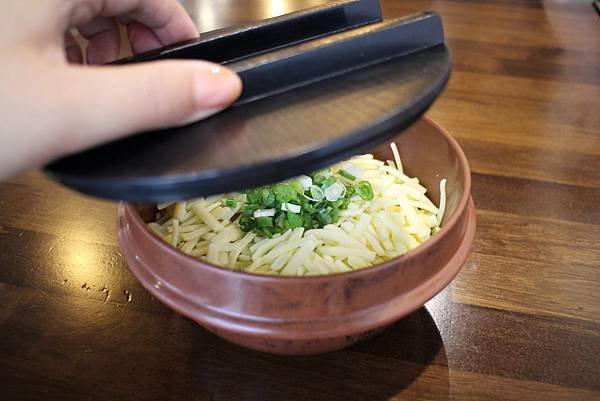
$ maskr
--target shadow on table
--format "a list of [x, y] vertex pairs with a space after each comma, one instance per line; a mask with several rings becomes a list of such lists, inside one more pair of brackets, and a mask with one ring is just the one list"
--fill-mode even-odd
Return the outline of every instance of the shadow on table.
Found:
[[[385, 401], [395, 399], [446, 399], [449, 391], [449, 377], [444, 346], [436, 324], [426, 309], [422, 308], [391, 326], [377, 336], [340, 351], [311, 356], [296, 357], [271, 355], [244, 349], [219, 338], [187, 319], [177, 316], [157, 302], [145, 304], [143, 309], [133, 309], [144, 300], [140, 294], [132, 303], [108, 303], [73, 295], [71, 291], [63, 294], [20, 288], [0, 283], [0, 299], [4, 306], [4, 317], [0, 321], [0, 373], [0, 392], [12, 401], [55, 400], [64, 401], [122, 399], [145, 400], [242, 401], [246, 400], [273, 401]], [[78, 287], [77, 291], [87, 294], [93, 292]]]
[[440, 334], [432, 317], [425, 308], [421, 308], [374, 337], [344, 350], [319, 355], [294, 357], [271, 355], [244, 349], [213, 336], [210, 345], [206, 344], [207, 338], [203, 336], [203, 344], [189, 353], [188, 370], [194, 381], [194, 387], [210, 392], [213, 401], [232, 400], [275, 400], [279, 401], [308, 400], [382, 401], [393, 399], [400, 393], [404, 396], [426, 396], [435, 399], [443, 399], [448, 395], [449, 381], [446, 354]]

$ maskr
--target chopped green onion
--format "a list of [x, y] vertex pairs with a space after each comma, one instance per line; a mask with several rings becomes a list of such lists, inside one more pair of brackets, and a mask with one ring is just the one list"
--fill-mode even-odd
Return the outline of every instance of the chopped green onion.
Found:
[[281, 208], [281, 210], [286, 211], [293, 213], [300, 213], [301, 210], [301, 206], [290, 203], [282, 203]]
[[291, 213], [287, 213], [287, 221], [289, 228], [295, 228], [302, 227], [303, 225], [303, 221], [302, 217], [299, 216], [301, 215]]
[[256, 210], [253, 214], [253, 217], [257, 219], [263, 217], [271, 217], [275, 216], [276, 212], [276, 210], [274, 209], [258, 209], [260, 210]]
[[359, 167], [352, 163], [349, 162], [342, 165], [341, 170], [353, 177], [358, 178], [363, 174], [363, 172]]
[[317, 185], [317, 186], [321, 185], [326, 178], [324, 175], [321, 174], [317, 174], [313, 176], [312, 181], [313, 181], [313, 185]]
[[277, 184], [273, 190], [277, 201], [284, 203], [297, 199], [297, 194], [295, 190], [288, 184]]
[[260, 209], [260, 205], [256, 204], [247, 204], [244, 208], [244, 213], [249, 214], [247, 215], [252, 215], [256, 210]]
[[355, 190], [353, 186], [349, 186], [345, 189], [347, 189], [345, 196], [346, 198], [350, 198], [355, 192]]
[[326, 188], [324, 192], [325, 196], [328, 201], [333, 202], [340, 198], [343, 198], [345, 194], [346, 190], [346, 189], [345, 185], [340, 182], [335, 182], [335, 183]]
[[307, 190], [313, 185], [313, 181], [310, 176], [305, 175], [301, 175], [297, 177], [296, 182], [300, 184], [302, 186], [303, 190]]
[[305, 214], [303, 218], [303, 226], [305, 229], [309, 229], [313, 228], [313, 215], [309, 214]]
[[[311, 177], [301, 176], [294, 180], [265, 187], [252, 191], [245, 192], [246, 200], [238, 221], [241, 229], [246, 232], [252, 231], [260, 237], [271, 237], [277, 233], [283, 233], [288, 229], [300, 227], [311, 229], [322, 228], [327, 225], [338, 222], [340, 210], [347, 209], [351, 198], [355, 193], [365, 200], [373, 200], [373, 189], [368, 181], [360, 181], [356, 184], [346, 186], [345, 181], [339, 181], [340, 175], [351, 181], [356, 180], [355, 170], [361, 172], [357, 167], [344, 165], [339, 171], [337, 176], [332, 175], [331, 170], [322, 170]], [[222, 203], [233, 208], [238, 206], [238, 200], [234, 198], [225, 198]], [[313, 184], [307, 189], [305, 187], [309, 182]]]
[[308, 198], [311, 200], [318, 202], [324, 199], [325, 196], [323, 190], [319, 187], [315, 185], [314, 185], [310, 187], [309, 191], [312, 198]]
[[227, 207], [234, 208], [237, 206], [237, 200], [232, 198], [228, 198], [230, 199], [226, 199], [225, 204]]
[[314, 204], [314, 210], [318, 210], [326, 207], [327, 205], [327, 201], [325, 200], [323, 200], [319, 202]]
[[256, 227], [256, 222], [252, 217], [244, 215], [242, 215], [239, 220], [239, 222], [240, 226], [243, 231], [248, 232], [252, 230]]
[[371, 185], [368, 181], [360, 181], [355, 187], [356, 192], [362, 199], [367, 200], [371, 200], [374, 198], [374, 194]]
[[275, 219], [275, 226], [283, 232], [283, 231], [287, 229], [286, 224], [286, 218], [285, 213], [280, 213]]
[[[305, 190], [305, 189], [301, 183], [297, 181], [294, 181], [290, 183], [290, 185], [298, 194], [303, 195]], [[311, 178], [309, 177], [308, 177], [309, 179]], [[307, 187], [306, 189], [308, 189]]]
[[300, 205], [305, 212], [311, 213], [313, 210], [313, 209], [308, 197], [305, 194], [303, 197], [299, 198], [299, 201]]
[[339, 210], [337, 207], [333, 207], [331, 213], [332, 222], [335, 223], [337, 223], [339, 219]]
[[353, 181], [357, 178], [355, 176], [349, 173], [345, 170], [341, 169], [340, 171], [339, 169], [339, 175], [340, 175], [345, 178], [346, 178], [349, 180]]
[[321, 183], [321, 187], [324, 189], [330, 186], [336, 182], [337, 181], [335, 177], [332, 176], [326, 179]]
[[273, 219], [270, 217], [258, 217], [260, 218], [256, 218], [256, 223], [257, 227], [263, 228], [266, 227], [273, 227]]
[[261, 201], [264, 206], [269, 207], [273, 206], [276, 200], [276, 197], [274, 193], [269, 189], [265, 188], [260, 191], [260, 195]]
[[257, 192], [255, 191], [251, 191], [246, 194], [246, 202], [250, 204], [255, 203], [257, 203], [259, 200], [259, 196]]
[[325, 226], [332, 223], [332, 218], [330, 214], [327, 209], [323, 208], [318, 211], [316, 215], [317, 219], [322, 226]]

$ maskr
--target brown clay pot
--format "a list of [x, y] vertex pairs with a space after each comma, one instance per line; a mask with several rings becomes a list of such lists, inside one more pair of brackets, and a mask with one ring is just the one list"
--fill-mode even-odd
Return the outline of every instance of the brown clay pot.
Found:
[[[131, 270], [149, 292], [168, 306], [218, 335], [240, 345], [262, 351], [281, 354], [312, 354], [343, 348], [376, 332], [420, 307], [445, 287], [456, 275], [467, 258], [475, 234], [475, 210], [470, 195], [471, 178], [467, 160], [453, 137], [426, 117], [415, 124], [395, 139], [401, 152], [406, 173], [418, 177], [435, 203], [439, 202], [439, 180], [447, 178], [447, 208], [441, 231], [416, 249], [385, 263], [358, 271], [324, 276], [298, 277], [278, 277], [250, 274], [228, 270], [187, 256], [156, 237], [146, 227], [138, 206], [120, 203], [118, 213], [118, 235], [124, 256]], [[380, 159], [393, 159], [389, 147], [385, 145], [374, 153]]]

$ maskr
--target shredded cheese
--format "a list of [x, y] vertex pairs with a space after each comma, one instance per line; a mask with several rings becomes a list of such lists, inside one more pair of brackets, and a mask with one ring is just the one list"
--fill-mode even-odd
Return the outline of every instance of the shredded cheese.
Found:
[[[370, 154], [357, 156], [335, 166], [333, 170], [344, 169], [348, 173], [372, 184], [373, 200], [365, 200], [356, 194], [351, 197], [347, 208], [339, 211], [339, 221], [319, 229], [293, 228], [269, 238], [261, 238], [251, 231], [245, 233], [239, 227], [239, 215], [245, 204], [245, 195], [238, 194], [219, 195], [185, 201], [169, 202], [158, 205], [159, 214], [155, 222], [148, 223], [153, 232], [183, 252], [211, 263], [238, 270], [262, 274], [291, 275], [321, 275], [351, 271], [374, 265], [400, 255], [414, 248], [439, 231], [446, 207], [446, 178], [440, 181], [440, 203], [438, 208], [426, 195], [426, 189], [420, 184], [418, 179], [406, 176], [398, 149], [393, 142], [391, 146], [394, 160], [385, 162], [376, 159]], [[324, 195], [337, 199], [340, 193], [335, 186]], [[311, 187], [312, 182], [309, 176], [302, 176], [302, 186], [306, 189]], [[235, 207], [228, 207], [223, 204], [223, 197], [236, 199]], [[284, 204], [287, 211], [294, 213], [300, 212], [298, 205]], [[257, 216], [273, 215], [274, 209], [257, 210]]]

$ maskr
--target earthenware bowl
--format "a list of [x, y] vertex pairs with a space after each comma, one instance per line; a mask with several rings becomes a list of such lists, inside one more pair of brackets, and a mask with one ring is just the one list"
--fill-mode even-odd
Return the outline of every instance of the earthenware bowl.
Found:
[[[422, 245], [401, 256], [384, 263], [358, 271], [323, 276], [293, 277], [264, 276], [233, 271], [198, 260], [180, 252], [154, 235], [145, 225], [145, 219], [151, 217], [146, 206], [121, 203], [118, 210], [118, 236], [123, 253], [130, 269], [152, 295], [179, 313], [191, 319], [217, 335], [243, 346], [262, 351], [281, 354], [312, 354], [343, 348], [380, 330], [420, 307], [450, 283], [465, 262], [473, 241], [475, 230], [475, 210], [470, 195], [471, 178], [468, 163], [457, 142], [444, 130], [425, 117], [395, 138], [401, 154], [406, 173], [419, 179], [433, 202], [439, 204], [439, 179], [446, 178], [447, 207], [441, 230]], [[374, 151], [375, 156], [383, 160], [392, 159], [388, 145]]]

